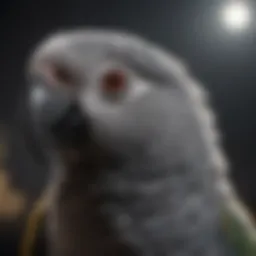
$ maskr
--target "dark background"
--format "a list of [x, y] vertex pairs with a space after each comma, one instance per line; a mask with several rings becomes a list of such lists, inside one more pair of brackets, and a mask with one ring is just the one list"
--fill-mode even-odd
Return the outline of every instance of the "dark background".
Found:
[[[213, 104], [217, 111], [224, 137], [224, 145], [232, 165], [232, 175], [241, 195], [256, 213], [256, 188], [255, 184], [256, 176], [255, 172], [256, 168], [256, 141], [255, 137], [256, 123], [255, 107], [256, 91], [255, 87], [256, 75], [255, 69], [256, 65], [256, 26], [239, 33], [230, 33], [225, 29], [218, 16], [218, 12], [225, 0], [150, 0], [95, 0], [91, 1], [73, 0], [60, 1], [54, 0], [37, 1], [33, 0], [7, 0], [0, 7], [1, 17], [1, 39], [0, 114], [1, 123], [5, 124], [11, 146], [11, 152], [9, 162], [9, 169], [12, 174], [14, 183], [35, 195], [39, 192], [44, 183], [47, 171], [47, 167], [41, 154], [40, 148], [37, 141], [33, 136], [25, 106], [25, 95], [24, 64], [29, 53], [38, 41], [57, 29], [62, 28], [70, 28], [78, 26], [101, 26], [127, 29], [147, 37], [175, 52], [187, 63], [194, 74], [202, 81], [212, 94]], [[251, 9], [254, 13], [256, 8], [252, 5]]]

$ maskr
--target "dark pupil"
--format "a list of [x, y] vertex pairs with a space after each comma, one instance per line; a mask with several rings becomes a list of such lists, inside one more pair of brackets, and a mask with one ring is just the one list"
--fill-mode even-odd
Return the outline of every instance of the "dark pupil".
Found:
[[114, 72], [116, 73], [112, 73], [105, 76], [104, 81], [105, 90], [112, 92], [118, 91], [119, 90], [123, 88], [124, 84], [124, 78], [123, 74], [119, 72]]

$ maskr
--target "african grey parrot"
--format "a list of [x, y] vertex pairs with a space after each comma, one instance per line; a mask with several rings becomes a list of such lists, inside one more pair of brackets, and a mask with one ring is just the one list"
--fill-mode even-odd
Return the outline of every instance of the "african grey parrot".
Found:
[[117, 255], [142, 256], [256, 256], [255, 231], [250, 218], [238, 199], [228, 181], [227, 172], [228, 166], [220, 145], [220, 137], [215, 124], [214, 116], [210, 108], [207, 94], [180, 61], [171, 54], [139, 36], [119, 31], [99, 29], [85, 29], [59, 32], [47, 38], [37, 46], [28, 61], [28, 78], [30, 86], [29, 103], [35, 127], [46, 147], [51, 163], [52, 173], [49, 184], [52, 198], [48, 213], [49, 247], [49, 254], [53, 256], [113, 256]]

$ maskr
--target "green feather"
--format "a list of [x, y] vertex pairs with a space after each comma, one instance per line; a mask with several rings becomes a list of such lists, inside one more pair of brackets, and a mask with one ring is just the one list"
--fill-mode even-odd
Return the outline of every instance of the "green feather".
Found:
[[224, 228], [229, 240], [233, 246], [238, 256], [256, 256], [256, 231], [255, 228], [253, 232], [252, 233], [243, 221], [239, 216], [239, 215], [234, 212], [230, 209], [225, 209], [223, 216], [223, 220]]

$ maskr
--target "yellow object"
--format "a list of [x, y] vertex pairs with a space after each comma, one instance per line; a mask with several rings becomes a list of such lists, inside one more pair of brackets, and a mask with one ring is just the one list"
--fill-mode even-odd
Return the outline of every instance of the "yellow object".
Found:
[[22, 239], [21, 243], [20, 248], [19, 256], [32, 256], [34, 247], [36, 241], [36, 237], [38, 233], [40, 224], [43, 219], [45, 215], [46, 205], [47, 196], [44, 194], [39, 200], [35, 202], [34, 206], [31, 211], [29, 215], [24, 233]]
[[25, 196], [24, 197], [24, 193], [14, 188], [11, 183], [7, 172], [0, 167], [0, 219], [3, 220], [13, 220], [13, 221], [20, 217], [23, 213], [27, 205], [27, 200]]

